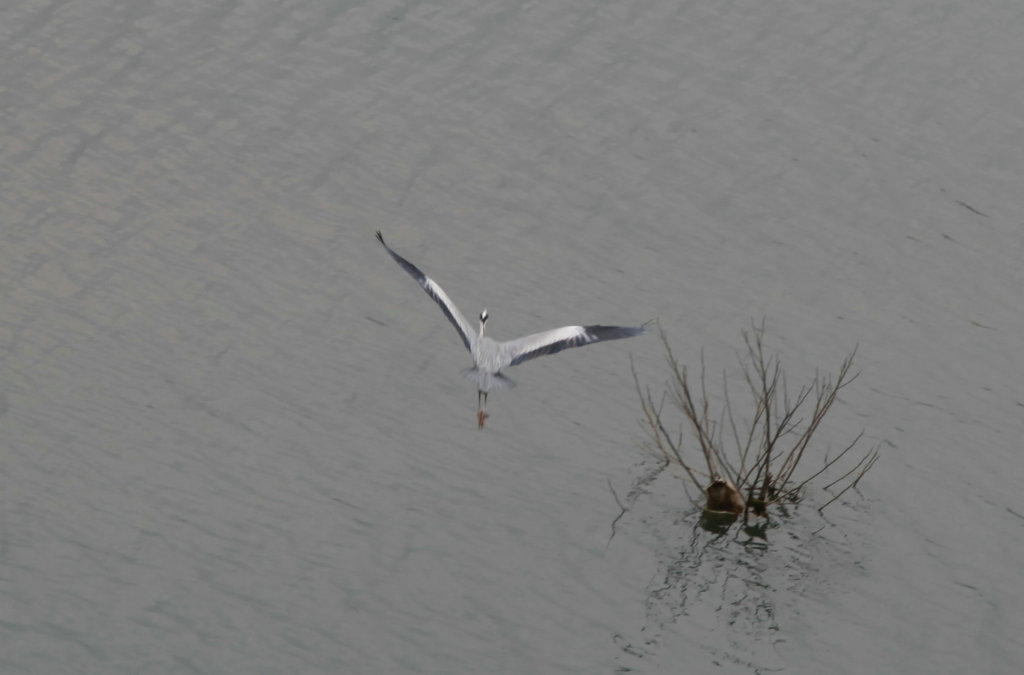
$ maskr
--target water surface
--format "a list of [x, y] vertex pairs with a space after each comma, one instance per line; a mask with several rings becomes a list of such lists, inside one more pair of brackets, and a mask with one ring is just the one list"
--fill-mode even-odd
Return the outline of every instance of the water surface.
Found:
[[[702, 3], [641, 0], [614, 3], [14, 0], [0, 10], [0, 668], [4, 673], [1019, 672], [1022, 650], [1021, 360], [1024, 202], [1020, 199], [1024, 17], [1001, 3]], [[514, 369], [518, 389], [491, 397], [488, 429], [475, 429], [475, 393], [457, 374], [469, 359], [443, 315], [372, 239], [380, 227], [396, 249], [435, 277], [470, 316], [487, 306], [499, 340], [565, 323], [637, 323], [659, 317], [683, 362], [732, 369], [741, 329], [765, 315], [770, 340], [797, 381], [834, 366], [857, 344], [861, 371], [819, 439], [840, 447], [862, 428], [884, 456], [865, 484], [818, 516], [811, 502], [761, 540], [704, 533], [671, 474], [648, 479], [628, 356], [656, 389], [665, 379], [660, 343], [649, 337], [564, 353]]]

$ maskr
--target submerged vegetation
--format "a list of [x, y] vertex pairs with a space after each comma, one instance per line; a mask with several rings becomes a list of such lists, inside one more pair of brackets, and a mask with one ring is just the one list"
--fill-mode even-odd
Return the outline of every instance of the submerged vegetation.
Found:
[[669, 387], [656, 399], [649, 387], [642, 387], [634, 367], [633, 374], [644, 415], [640, 423], [646, 434], [645, 449], [666, 464], [682, 467], [687, 495], [694, 504], [704, 508], [704, 518], [716, 527], [727, 526], [742, 514], [745, 524], [751, 515], [767, 517], [770, 509], [801, 501], [806, 487], [814, 481], [833, 496], [818, 508], [820, 512], [857, 484], [878, 459], [878, 445], [861, 454], [852, 452], [863, 437], [863, 431], [833, 456], [826, 451], [817, 467], [803, 460], [815, 456], [810, 443], [841, 391], [858, 376], [851, 370], [856, 348], [843, 360], [835, 376], [816, 372], [811, 382], [792, 394], [778, 356], [766, 353], [764, 346], [764, 321], [743, 332], [745, 350], [738, 353], [740, 369], [750, 401], [750, 410], [740, 410], [735, 403], [723, 371], [721, 403], [715, 412], [708, 394], [706, 369], [702, 353], [698, 380], [692, 383], [687, 367], [679, 364], [662, 329], [658, 329], [665, 348], [670, 378]]

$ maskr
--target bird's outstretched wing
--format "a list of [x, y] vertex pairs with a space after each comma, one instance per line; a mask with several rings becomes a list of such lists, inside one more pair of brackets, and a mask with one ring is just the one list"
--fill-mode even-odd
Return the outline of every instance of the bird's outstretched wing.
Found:
[[501, 367], [510, 367], [540, 356], [559, 352], [565, 349], [587, 345], [602, 341], [615, 340], [641, 335], [647, 332], [644, 326], [631, 327], [592, 325], [590, 326], [566, 326], [500, 343], [500, 347], [503, 363]]
[[441, 287], [435, 282], [424, 274], [421, 270], [391, 249], [385, 242], [379, 229], [376, 233], [376, 238], [396, 262], [411, 276], [417, 281], [426, 292], [441, 308], [445, 315], [458, 332], [466, 348], [472, 352], [476, 337], [472, 327], [457, 307]]

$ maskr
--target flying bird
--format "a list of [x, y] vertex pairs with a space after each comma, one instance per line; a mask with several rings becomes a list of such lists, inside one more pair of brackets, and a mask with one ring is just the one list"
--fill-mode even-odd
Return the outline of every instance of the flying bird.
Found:
[[621, 339], [646, 334], [646, 325], [631, 327], [595, 325], [586, 326], [570, 325], [499, 343], [484, 334], [489, 315], [485, 308], [479, 316], [479, 327], [476, 331], [441, 287], [418, 268], [389, 247], [378, 229], [376, 238], [395, 261], [413, 278], [439, 306], [458, 333], [464, 345], [472, 354], [474, 365], [461, 371], [462, 375], [475, 384], [478, 390], [478, 428], [482, 429], [487, 418], [486, 405], [488, 394], [492, 391], [503, 391], [514, 387], [515, 383], [500, 371], [546, 354], [553, 354], [569, 348], [582, 346], [602, 341]]

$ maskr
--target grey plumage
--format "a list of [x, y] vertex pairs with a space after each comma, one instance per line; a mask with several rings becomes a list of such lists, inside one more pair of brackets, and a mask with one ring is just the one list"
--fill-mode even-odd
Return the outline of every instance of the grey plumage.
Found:
[[412, 277], [440, 307], [474, 358], [474, 365], [460, 372], [478, 387], [478, 405], [482, 396], [483, 401], [478, 410], [478, 425], [482, 428], [487, 415], [485, 409], [487, 393], [509, 389], [516, 384], [501, 372], [505, 368], [511, 367], [540, 356], [559, 352], [565, 349], [611, 340], [621, 339], [645, 334], [645, 326], [630, 327], [597, 325], [583, 326], [566, 326], [499, 343], [483, 334], [488, 317], [486, 308], [480, 315], [479, 331], [475, 332], [457, 307], [441, 287], [418, 268], [393, 250], [385, 243], [381, 231], [376, 231], [376, 238], [395, 261]]

